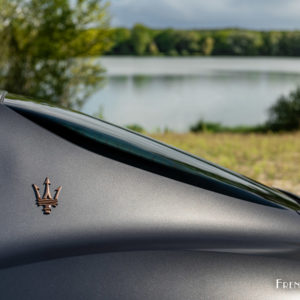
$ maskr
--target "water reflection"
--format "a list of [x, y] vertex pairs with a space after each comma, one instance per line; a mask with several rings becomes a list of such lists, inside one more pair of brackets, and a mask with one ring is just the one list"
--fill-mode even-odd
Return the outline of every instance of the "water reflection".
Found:
[[[181, 59], [157, 58], [131, 59], [125, 58], [109, 58], [102, 61], [108, 72], [107, 83], [105, 87], [90, 98], [81, 110], [89, 114], [94, 114], [102, 105], [105, 119], [112, 122], [122, 125], [138, 123], [148, 130], [169, 128], [180, 131], [187, 130], [190, 125], [201, 118], [207, 121], [220, 122], [226, 125], [254, 125], [265, 121], [267, 116], [267, 110], [281, 94], [285, 94], [300, 84], [300, 60], [294, 59], [291, 65], [291, 59], [267, 59], [268, 64], [263, 64], [264, 60], [257, 58], [238, 59], [238, 66], [234, 58], [223, 59], [213, 58]], [[297, 74], [295, 67], [299, 66]]]

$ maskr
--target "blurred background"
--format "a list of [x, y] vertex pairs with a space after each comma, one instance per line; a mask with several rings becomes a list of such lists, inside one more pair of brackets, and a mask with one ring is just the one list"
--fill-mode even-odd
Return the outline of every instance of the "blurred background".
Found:
[[140, 132], [222, 165], [264, 183], [300, 194], [300, 2], [296, 0], [268, 0], [264, 1], [252, 0], [185, 0], [113, 0], [109, 1], [91, 0], [0, 0], [0, 88], [12, 93], [43, 99]]

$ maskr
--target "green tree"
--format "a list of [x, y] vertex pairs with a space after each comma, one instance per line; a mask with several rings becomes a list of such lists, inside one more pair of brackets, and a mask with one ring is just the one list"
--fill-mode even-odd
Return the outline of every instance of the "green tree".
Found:
[[145, 130], [141, 125], [137, 124], [128, 124], [130, 125], [126, 125], [126, 129], [127, 128], [133, 131], [140, 133], [145, 133]]
[[231, 55], [232, 53], [231, 45], [228, 44], [228, 39], [229, 35], [233, 32], [230, 30], [218, 30], [211, 33], [212, 37], [214, 40], [214, 47], [212, 53], [212, 55]]
[[281, 32], [272, 31], [270, 32], [262, 32], [262, 44], [260, 50], [260, 54], [265, 55], [271, 55], [273, 56], [278, 55], [282, 55], [280, 52], [280, 45], [279, 45], [282, 34]]
[[293, 130], [300, 129], [300, 86], [295, 91], [291, 92], [288, 96], [281, 96], [274, 105], [270, 108], [269, 113], [269, 120], [266, 125], [273, 131], [287, 130]]
[[112, 32], [112, 39], [114, 43], [108, 54], [118, 54], [125, 55], [132, 54], [131, 36], [131, 32], [129, 29], [125, 28], [114, 28]]
[[153, 40], [149, 45], [149, 47], [148, 51], [150, 55], [159, 55], [159, 51], [157, 46]]
[[206, 36], [202, 42], [201, 49], [202, 47], [202, 53], [207, 56], [211, 55], [212, 52], [214, 48], [214, 39], [212, 37], [208, 36], [207, 37]]
[[150, 30], [146, 27], [140, 24], [136, 24], [133, 28], [132, 30], [131, 39], [131, 43], [134, 54], [141, 55], [146, 54], [152, 40], [151, 33], [150, 35]]
[[259, 53], [259, 48], [261, 47], [262, 41], [261, 37], [258, 33], [252, 32], [236, 31], [238, 32], [233, 32], [228, 36], [227, 41], [228, 45], [231, 50], [232, 54], [237, 55], [258, 55]]
[[281, 38], [279, 43], [280, 49], [283, 55], [290, 56], [300, 56], [300, 33], [299, 31], [295, 31], [293, 32], [284, 32], [284, 33]]
[[89, 57], [107, 51], [111, 45], [110, 34], [108, 28], [109, 20], [106, 13], [106, 5], [102, 5], [101, 1], [97, 0], [0, 0], [0, 32], [1, 44], [0, 49], [1, 53], [0, 62], [0, 87], [14, 93], [37, 97], [67, 106], [81, 106], [84, 101], [101, 83], [103, 70], [99, 64], [92, 63]]
[[200, 48], [199, 45], [199, 41], [200, 37], [199, 36], [196, 32], [190, 31], [180, 31], [176, 33], [176, 37], [175, 42], [176, 40], [176, 44], [175, 46], [178, 53], [182, 55], [186, 55], [195, 54], [199, 53]]
[[158, 49], [160, 53], [162, 53], [166, 55], [172, 55], [177, 54], [176, 45], [178, 41], [178, 36], [175, 30], [171, 29], [162, 30], [162, 31], [156, 35], [154, 39]]

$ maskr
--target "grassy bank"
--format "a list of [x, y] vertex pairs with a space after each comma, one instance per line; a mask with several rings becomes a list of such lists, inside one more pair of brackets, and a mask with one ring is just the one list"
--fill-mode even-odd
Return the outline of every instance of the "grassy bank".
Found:
[[300, 195], [300, 131], [295, 133], [273, 134], [250, 134], [228, 133], [189, 133], [181, 134], [175, 133], [151, 134], [152, 137], [196, 155], [233, 170], [268, 185], [285, 189]]

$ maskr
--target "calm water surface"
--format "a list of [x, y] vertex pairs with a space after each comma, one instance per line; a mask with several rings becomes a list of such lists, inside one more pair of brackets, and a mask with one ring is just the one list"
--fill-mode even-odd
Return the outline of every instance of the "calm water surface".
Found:
[[267, 117], [267, 110], [276, 100], [280, 95], [288, 93], [300, 84], [300, 59], [294, 58], [227, 58], [222, 57], [214, 58], [165, 58], [105, 57], [99, 61], [107, 70], [105, 86], [88, 100], [82, 109], [83, 112], [93, 115], [102, 110], [105, 119], [109, 121], [123, 126], [129, 124], [136, 123], [151, 131], [167, 128], [179, 131], [188, 130], [189, 126], [200, 119], [222, 123], [226, 125], [251, 125], [260, 123], [265, 121]]

